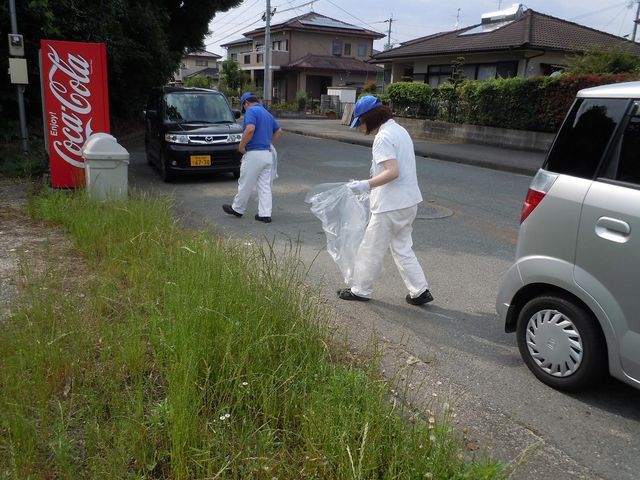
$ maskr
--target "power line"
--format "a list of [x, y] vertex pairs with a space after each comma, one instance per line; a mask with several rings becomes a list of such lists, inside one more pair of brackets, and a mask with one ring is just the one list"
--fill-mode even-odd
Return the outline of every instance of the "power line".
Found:
[[329, 0], [327, 0], [330, 4], [337, 8], [358, 21], [375, 31], [375, 27], [372, 26], [366, 22], [355, 16], [350, 13], [334, 3], [333, 1]]
[[629, 2], [625, 2], [614, 5], [597, 10], [590, 12], [577, 16], [570, 18], [569, 20], [573, 21], [579, 19], [589, 16], [604, 12], [625, 5]]

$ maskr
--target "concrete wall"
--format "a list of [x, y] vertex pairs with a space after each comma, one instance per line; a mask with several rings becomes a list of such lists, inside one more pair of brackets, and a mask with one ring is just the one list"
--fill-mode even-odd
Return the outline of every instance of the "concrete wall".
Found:
[[430, 139], [460, 140], [475, 143], [540, 152], [547, 152], [556, 134], [481, 126], [458, 124], [420, 119], [397, 117], [394, 119], [409, 131], [411, 135], [417, 138]]

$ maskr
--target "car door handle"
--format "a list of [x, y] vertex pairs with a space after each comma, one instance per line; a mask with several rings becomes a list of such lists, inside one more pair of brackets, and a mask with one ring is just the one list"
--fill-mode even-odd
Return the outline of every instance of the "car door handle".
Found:
[[627, 222], [609, 217], [601, 217], [596, 221], [595, 233], [601, 238], [618, 243], [625, 243], [628, 239], [631, 232], [631, 227]]

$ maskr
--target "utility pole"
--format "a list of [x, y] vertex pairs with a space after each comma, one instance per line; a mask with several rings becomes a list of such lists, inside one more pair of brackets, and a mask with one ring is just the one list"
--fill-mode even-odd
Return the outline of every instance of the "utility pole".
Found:
[[[16, 85], [17, 99], [19, 112], [20, 132], [22, 148], [23, 152], [28, 152], [28, 138], [26, 120], [26, 116], [24, 104], [24, 98], [23, 93], [24, 89], [24, 85]], [[15, 0], [9, 0], [11, 23], [11, 28], [12, 34], [17, 35], [18, 33], [16, 13]]]
[[270, 20], [272, 13], [271, 11], [270, 0], [266, 0], [266, 11], [265, 18], [266, 22], [265, 31], [264, 60], [264, 81], [263, 100], [269, 105], [271, 101], [271, 70], [270, 66], [271, 60]]
[[388, 41], [384, 49], [387, 50], [392, 48], [391, 37], [391, 33], [393, 18], [391, 13], [391, 18], [384, 21], [385, 23], [389, 23], [388, 34]]
[[636, 35], [638, 24], [640, 21], [640, 0], [636, 2], [637, 4], [636, 17], [634, 21], [634, 25], [632, 37], [632, 41], [635, 42], [636, 40]]

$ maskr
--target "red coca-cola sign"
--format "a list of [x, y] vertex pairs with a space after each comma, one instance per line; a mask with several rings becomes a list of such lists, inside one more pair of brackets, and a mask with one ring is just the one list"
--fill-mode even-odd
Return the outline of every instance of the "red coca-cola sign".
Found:
[[42, 79], [44, 102], [44, 121], [50, 159], [51, 181], [54, 188], [78, 187], [84, 184], [84, 164], [81, 151], [86, 139], [94, 132], [110, 133], [106, 54], [105, 44], [41, 40]]

